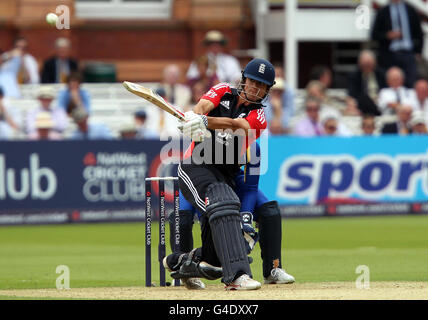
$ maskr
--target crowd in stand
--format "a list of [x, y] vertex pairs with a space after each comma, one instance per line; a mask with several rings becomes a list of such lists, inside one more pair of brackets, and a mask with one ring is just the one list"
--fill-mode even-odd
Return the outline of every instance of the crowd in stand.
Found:
[[[335, 74], [328, 66], [315, 66], [310, 73], [310, 78], [299, 100], [296, 92], [287, 84], [282, 66], [276, 63], [276, 82], [267, 98], [265, 111], [270, 135], [323, 136], [340, 136], [394, 134], [404, 135], [413, 134], [427, 134], [428, 112], [428, 75], [418, 71], [418, 66], [422, 61], [423, 35], [419, 18], [414, 9], [400, 0], [391, 0], [390, 4], [379, 10], [372, 28], [371, 39], [377, 46], [377, 52], [365, 48], [360, 52], [354, 72], [350, 74], [345, 96], [335, 96], [331, 87]], [[15, 40], [12, 50], [0, 53], [0, 140], [14, 138], [14, 132], [21, 131], [30, 140], [53, 139], [112, 139], [117, 137], [106, 124], [90, 121], [91, 111], [91, 99], [89, 93], [81, 87], [83, 79], [78, 71], [78, 62], [70, 57], [70, 40], [63, 38], [57, 39], [52, 57], [44, 61], [40, 73], [36, 60], [27, 50], [28, 44], [26, 38], [20, 37]], [[186, 81], [180, 81], [182, 77], [180, 68], [173, 64], [165, 67], [162, 80], [158, 85], [156, 92], [172, 104], [180, 106], [185, 111], [190, 110], [208, 89], [224, 81], [236, 86], [241, 78], [241, 66], [237, 58], [224, 52], [227, 39], [220, 31], [208, 31], [203, 41], [206, 52], [191, 63], [185, 75]], [[177, 136], [175, 119], [164, 112], [160, 112], [158, 131], [150, 130], [147, 124], [150, 120], [143, 109], [134, 114], [134, 122], [123, 125], [118, 138], [137, 139]], [[66, 83], [65, 87], [56, 96], [54, 90], [48, 85], [41, 86], [37, 96], [40, 106], [25, 113], [25, 117], [14, 109], [8, 98], [20, 98], [20, 84], [33, 84]], [[64, 136], [69, 121], [74, 122], [75, 130]], [[358, 124], [357, 129], [348, 127], [349, 119]]]

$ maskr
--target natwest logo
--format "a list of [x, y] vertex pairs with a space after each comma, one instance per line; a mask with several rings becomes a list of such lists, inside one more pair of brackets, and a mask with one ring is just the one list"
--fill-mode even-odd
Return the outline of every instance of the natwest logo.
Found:
[[16, 169], [7, 167], [7, 162], [4, 154], [0, 154], [0, 201], [9, 198], [16, 200], [22, 200], [26, 198], [45, 200], [50, 199], [55, 193], [57, 189], [57, 179], [53, 170], [47, 167], [40, 167], [39, 155], [35, 153], [30, 155], [29, 162], [29, 168]]

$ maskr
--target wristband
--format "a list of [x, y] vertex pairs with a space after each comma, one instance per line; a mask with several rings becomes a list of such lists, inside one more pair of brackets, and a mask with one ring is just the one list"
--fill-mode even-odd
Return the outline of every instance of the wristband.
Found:
[[201, 117], [206, 128], [208, 125], [208, 121], [207, 116], [203, 115], [201, 115]]

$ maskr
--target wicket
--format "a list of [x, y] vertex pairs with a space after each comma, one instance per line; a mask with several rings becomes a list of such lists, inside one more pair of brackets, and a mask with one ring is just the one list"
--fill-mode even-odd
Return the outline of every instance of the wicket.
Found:
[[[171, 248], [172, 251], [179, 250], [180, 241], [179, 226], [179, 198], [178, 177], [153, 177], [149, 178], [145, 178], [146, 205], [145, 210], [146, 217], [145, 220], [145, 252], [146, 278], [145, 283], [146, 287], [152, 286], [151, 277], [151, 247], [152, 239], [151, 235], [152, 225], [152, 181], [158, 181], [159, 207], [159, 234], [158, 255], [160, 278], [160, 286], [166, 286], [165, 269], [162, 262], [166, 254], [166, 239], [165, 224], [166, 220], [165, 205], [165, 181], [173, 181], [173, 195], [174, 217], [174, 230], [170, 230], [174, 235], [174, 248]], [[180, 281], [175, 278], [174, 283], [175, 287], [180, 285]]]

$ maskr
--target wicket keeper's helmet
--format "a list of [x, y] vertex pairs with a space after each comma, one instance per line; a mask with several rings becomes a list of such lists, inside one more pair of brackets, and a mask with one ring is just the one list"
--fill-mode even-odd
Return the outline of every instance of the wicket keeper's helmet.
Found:
[[273, 65], [266, 59], [257, 58], [252, 60], [248, 63], [243, 71], [243, 77], [252, 79], [267, 84], [269, 88], [275, 84], [275, 71]]

